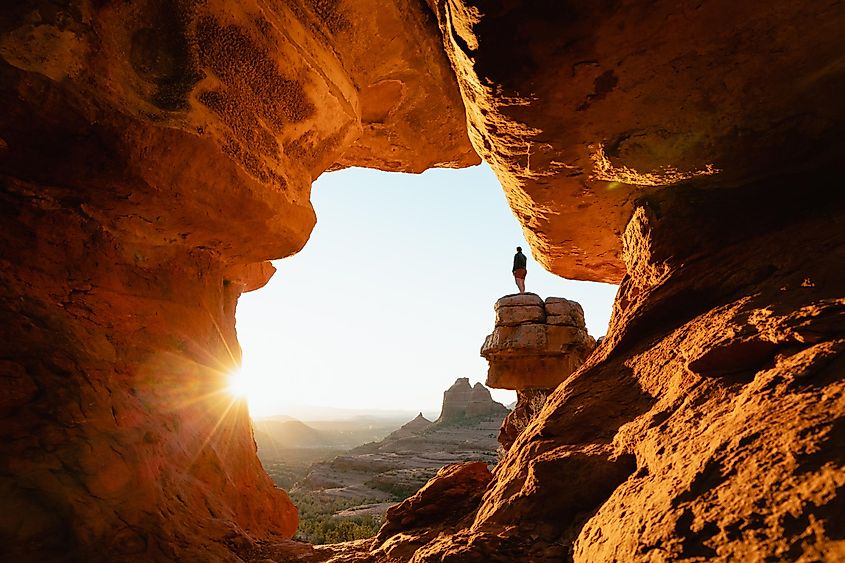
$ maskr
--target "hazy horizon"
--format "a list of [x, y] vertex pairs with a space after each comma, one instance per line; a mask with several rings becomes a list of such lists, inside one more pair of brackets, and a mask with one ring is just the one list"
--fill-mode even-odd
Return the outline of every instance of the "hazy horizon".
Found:
[[[459, 170], [434, 169], [418, 175], [351, 169], [324, 174], [315, 182], [311, 193], [318, 223], [302, 252], [274, 263], [278, 271], [265, 288], [241, 296], [237, 312], [237, 329], [243, 352], [243, 377], [248, 380], [250, 412], [256, 418], [310, 409], [391, 410], [409, 412], [439, 412], [443, 393], [458, 377], [468, 377], [471, 383], [485, 383], [487, 364], [478, 352], [494, 321], [493, 305], [500, 296], [517, 292], [510, 270], [515, 247], [521, 245], [529, 256], [526, 289], [543, 297], [560, 296], [581, 302], [590, 334], [597, 337], [605, 334], [616, 286], [567, 280], [546, 272], [533, 260], [519, 224], [508, 207], [501, 187], [488, 165]], [[491, 390], [494, 399], [507, 405], [515, 399], [515, 391]]]

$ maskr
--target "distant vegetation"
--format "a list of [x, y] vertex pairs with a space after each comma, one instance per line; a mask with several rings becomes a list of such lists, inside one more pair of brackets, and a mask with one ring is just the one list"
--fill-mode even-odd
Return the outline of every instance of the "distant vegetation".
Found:
[[301, 480], [307, 473], [311, 464], [332, 458], [345, 450], [335, 448], [290, 448], [273, 450], [269, 452], [259, 449], [259, 458], [268, 474], [277, 486], [289, 491], [297, 481]]
[[367, 515], [346, 517], [334, 516], [335, 513], [360, 504], [360, 500], [345, 500], [306, 493], [308, 494], [292, 494], [292, 499], [300, 511], [300, 523], [294, 539], [311, 543], [316, 545], [341, 542], [372, 537], [377, 533], [382, 523], [382, 518], [375, 516]]

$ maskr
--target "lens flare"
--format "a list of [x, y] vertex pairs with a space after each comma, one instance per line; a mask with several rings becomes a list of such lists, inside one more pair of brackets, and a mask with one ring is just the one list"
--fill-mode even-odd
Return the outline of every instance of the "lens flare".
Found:
[[239, 370], [234, 372], [229, 376], [228, 391], [232, 396], [239, 398], [246, 399], [250, 393], [251, 389], [251, 380], [241, 371]]

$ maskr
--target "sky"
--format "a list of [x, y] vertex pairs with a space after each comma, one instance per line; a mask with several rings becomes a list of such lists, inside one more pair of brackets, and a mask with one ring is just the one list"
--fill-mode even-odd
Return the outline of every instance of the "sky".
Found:
[[[312, 187], [312, 200], [318, 223], [302, 252], [274, 263], [278, 271], [265, 288], [241, 295], [237, 310], [237, 331], [244, 355], [240, 378], [253, 417], [287, 414], [302, 419], [330, 418], [329, 414], [349, 411], [420, 411], [437, 417], [444, 390], [460, 377], [468, 377], [471, 383], [485, 382], [487, 363], [478, 353], [486, 335], [493, 331], [495, 300], [517, 290], [510, 270], [516, 245], [528, 255], [526, 290], [544, 297], [562, 296], [582, 304], [589, 332], [596, 337], [605, 334], [617, 286], [567, 280], [546, 272], [533, 260], [519, 224], [507, 204], [501, 187], [489, 166], [457, 170], [433, 169], [419, 175], [352, 169], [322, 174]], [[491, 390], [495, 399], [507, 404], [516, 399], [514, 391]]]

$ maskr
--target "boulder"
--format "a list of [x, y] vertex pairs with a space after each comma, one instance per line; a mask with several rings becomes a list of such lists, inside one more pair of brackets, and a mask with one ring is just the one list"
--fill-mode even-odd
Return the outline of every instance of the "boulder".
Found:
[[527, 293], [511, 294], [502, 297], [497, 300], [494, 306], [495, 309], [502, 307], [538, 306], [543, 307], [544, 303], [542, 298], [537, 294], [526, 292]]
[[437, 528], [447, 528], [454, 525], [476, 508], [492, 476], [484, 462], [466, 462], [468, 463], [448, 465], [439, 470], [435, 477], [431, 480], [413, 496], [390, 508], [385, 515], [385, 520], [375, 540], [381, 544], [397, 532], [403, 533], [426, 526]]
[[550, 297], [545, 300], [546, 323], [556, 325], [563, 325], [581, 327], [585, 327], [585, 321], [583, 309], [579, 303], [562, 298], [556, 297]]
[[[481, 354], [489, 363], [487, 385], [491, 387], [519, 390], [536, 389], [553, 389], [580, 365], [595, 346], [595, 341], [587, 334], [582, 309], [578, 303], [561, 298], [549, 298], [544, 302], [532, 293], [524, 296], [507, 296], [497, 301], [495, 306], [496, 316], [496, 325], [492, 334], [487, 337], [481, 349]], [[555, 316], [549, 318], [547, 307], [556, 312]], [[507, 305], [515, 301], [532, 303], [519, 305]], [[501, 322], [503, 316], [508, 322]], [[525, 314], [526, 309], [532, 314]]]

